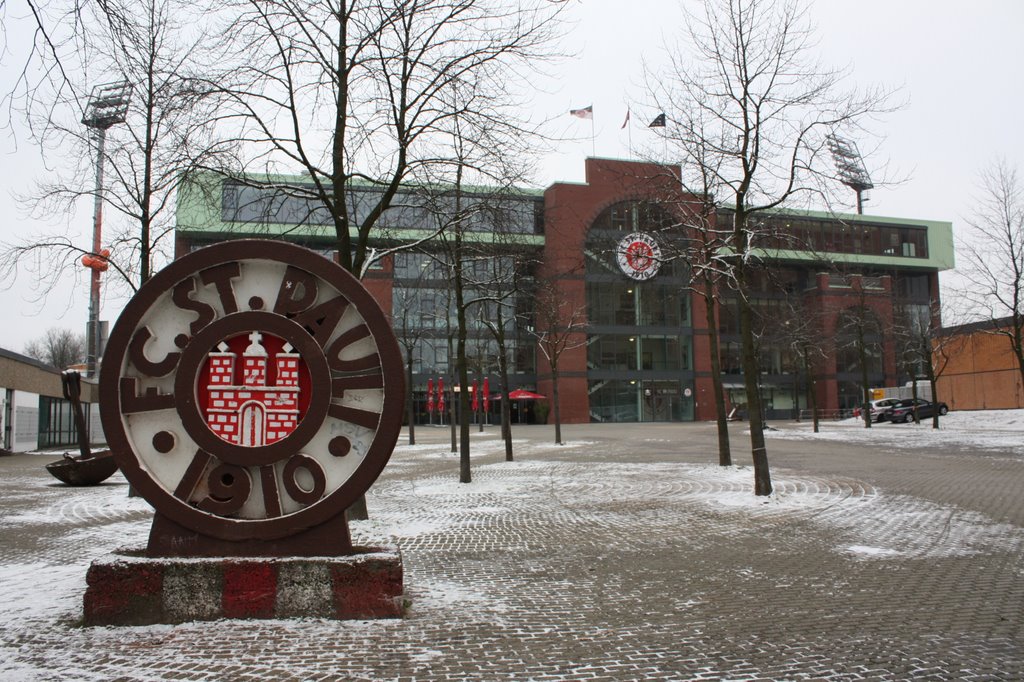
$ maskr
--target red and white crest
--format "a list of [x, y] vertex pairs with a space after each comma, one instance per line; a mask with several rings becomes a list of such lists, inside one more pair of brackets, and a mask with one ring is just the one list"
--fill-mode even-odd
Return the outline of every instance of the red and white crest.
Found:
[[643, 233], [633, 233], [623, 238], [619, 243], [617, 251], [617, 260], [621, 271], [632, 279], [644, 281], [651, 278], [657, 274], [661, 264], [661, 251], [656, 241], [650, 235]]
[[259, 447], [279, 441], [294, 431], [308, 407], [308, 370], [300, 355], [284, 340], [264, 332], [255, 331], [222, 341], [208, 356], [200, 378], [199, 397], [205, 422], [212, 432], [225, 442], [248, 447]]

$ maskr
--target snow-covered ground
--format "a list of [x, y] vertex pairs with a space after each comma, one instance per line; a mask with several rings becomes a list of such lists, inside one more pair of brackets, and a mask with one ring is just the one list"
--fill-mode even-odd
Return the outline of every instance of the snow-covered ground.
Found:
[[[812, 604], [837, 605], [824, 621], [808, 614], [807, 631], [790, 623], [787, 638], [794, 652], [779, 651], [768, 660], [786, 671], [804, 670], [804, 655], [818, 659], [801, 679], [827, 679], [829, 670], [868, 662], [840, 652], [845, 635], [820, 624], [874, 616], [874, 606], [856, 606], [894, 574], [913, 588], [910, 576], [941, 579], [943, 562], [973, 576], [962, 562], [1019, 556], [1024, 549], [1022, 529], [971, 509], [891, 491], [851, 477], [782, 470], [773, 472], [774, 494], [767, 499], [753, 496], [751, 467], [680, 461], [673, 437], [714, 431], [710, 424], [629, 426], [630, 439], [607, 443], [608, 428], [568, 427], [566, 445], [554, 445], [545, 431], [517, 431], [514, 462], [504, 462], [497, 428], [473, 432], [473, 483], [456, 482], [457, 462], [442, 431], [418, 430], [419, 446], [399, 445], [379, 483], [368, 494], [372, 520], [351, 524], [356, 543], [386, 536], [402, 546], [412, 609], [406, 621], [338, 624], [318, 620], [243, 622], [133, 628], [78, 628], [89, 560], [118, 546], [144, 544], [151, 516], [144, 500], [127, 497], [123, 478], [93, 489], [68, 489], [29, 473], [0, 480], [0, 572], [0, 680], [210, 679], [342, 679], [393, 679], [395, 660], [409, 679], [461, 679], [448, 641], [453, 632], [487, 647], [488, 662], [505, 661], [509, 675], [478, 674], [475, 679], [565, 679], [556, 641], [574, 643], [575, 665], [608, 666], [619, 679], [639, 679], [651, 665], [664, 665], [682, 646], [701, 651], [700, 628], [727, 628], [744, 617], [744, 600], [760, 580], [772, 583], [770, 613], [799, 620]], [[868, 445], [879, 450], [950, 446], [1024, 456], [1024, 410], [950, 413], [936, 432], [929, 424], [880, 424], [866, 430], [860, 421], [823, 422], [816, 435], [809, 424], [777, 423], [768, 437]], [[938, 665], [953, 679], [983, 657], [973, 639], [961, 641], [954, 657], [945, 639], [897, 642], [912, 608], [886, 603], [888, 616], [879, 616], [880, 635], [863, 646]], [[744, 648], [693, 660], [726, 678], [749, 680]], [[777, 531], [788, 545], [742, 556], [738, 563], [706, 564], [723, 546], [752, 544]], [[580, 608], [596, 595], [617, 605], [607, 615]], [[907, 679], [904, 669], [894, 662], [890, 668], [875, 667], [876, 679]], [[623, 462], [618, 455], [624, 443], [653, 456]], [[982, 671], [1020, 670], [989, 657]], [[780, 560], [791, 548], [807, 565]], [[227, 651], [235, 668], [218, 670]], [[665, 623], [665, 641], [653, 623]], [[607, 572], [594, 578], [594, 565]]]
[[1010, 410], [957, 411], [940, 418], [940, 429], [933, 429], [931, 417], [919, 423], [894, 424], [886, 422], [875, 423], [869, 430], [860, 418], [854, 418], [837, 421], [820, 421], [820, 433], [814, 433], [811, 422], [793, 423], [775, 423], [776, 430], [766, 432], [767, 437], [774, 439], [861, 442], [879, 447], [910, 448], [937, 446], [967, 448], [1008, 450], [1024, 455], [1024, 409]]

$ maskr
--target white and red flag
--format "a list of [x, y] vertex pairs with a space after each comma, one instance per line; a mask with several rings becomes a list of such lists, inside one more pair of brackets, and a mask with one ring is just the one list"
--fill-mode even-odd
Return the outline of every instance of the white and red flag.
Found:
[[577, 109], [572, 109], [568, 112], [573, 116], [582, 119], [593, 119], [593, 105], [586, 106], [588, 107]]

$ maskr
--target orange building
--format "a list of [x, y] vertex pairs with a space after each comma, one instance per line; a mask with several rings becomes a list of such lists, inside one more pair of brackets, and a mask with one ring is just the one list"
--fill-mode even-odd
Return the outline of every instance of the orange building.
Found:
[[1011, 318], [998, 319], [943, 329], [935, 345], [936, 367], [942, 372], [937, 381], [938, 399], [947, 403], [952, 410], [1009, 409], [1024, 407], [1024, 389], [1018, 364], [1007, 333], [1011, 327]]

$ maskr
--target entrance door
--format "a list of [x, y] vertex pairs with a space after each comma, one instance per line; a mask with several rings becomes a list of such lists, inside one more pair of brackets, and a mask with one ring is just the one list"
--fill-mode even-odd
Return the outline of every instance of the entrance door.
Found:
[[649, 381], [644, 383], [641, 389], [642, 411], [642, 421], [647, 422], [670, 421], [679, 421], [681, 417], [679, 381]]
[[264, 412], [261, 406], [254, 403], [250, 403], [242, 407], [240, 422], [240, 444], [244, 446], [253, 447], [261, 446], [265, 444], [265, 435]]
[[13, 451], [13, 435], [12, 431], [13, 419], [13, 389], [6, 389], [5, 397], [2, 414], [0, 414], [0, 419], [2, 419], [2, 435], [1, 433], [3, 450]]

